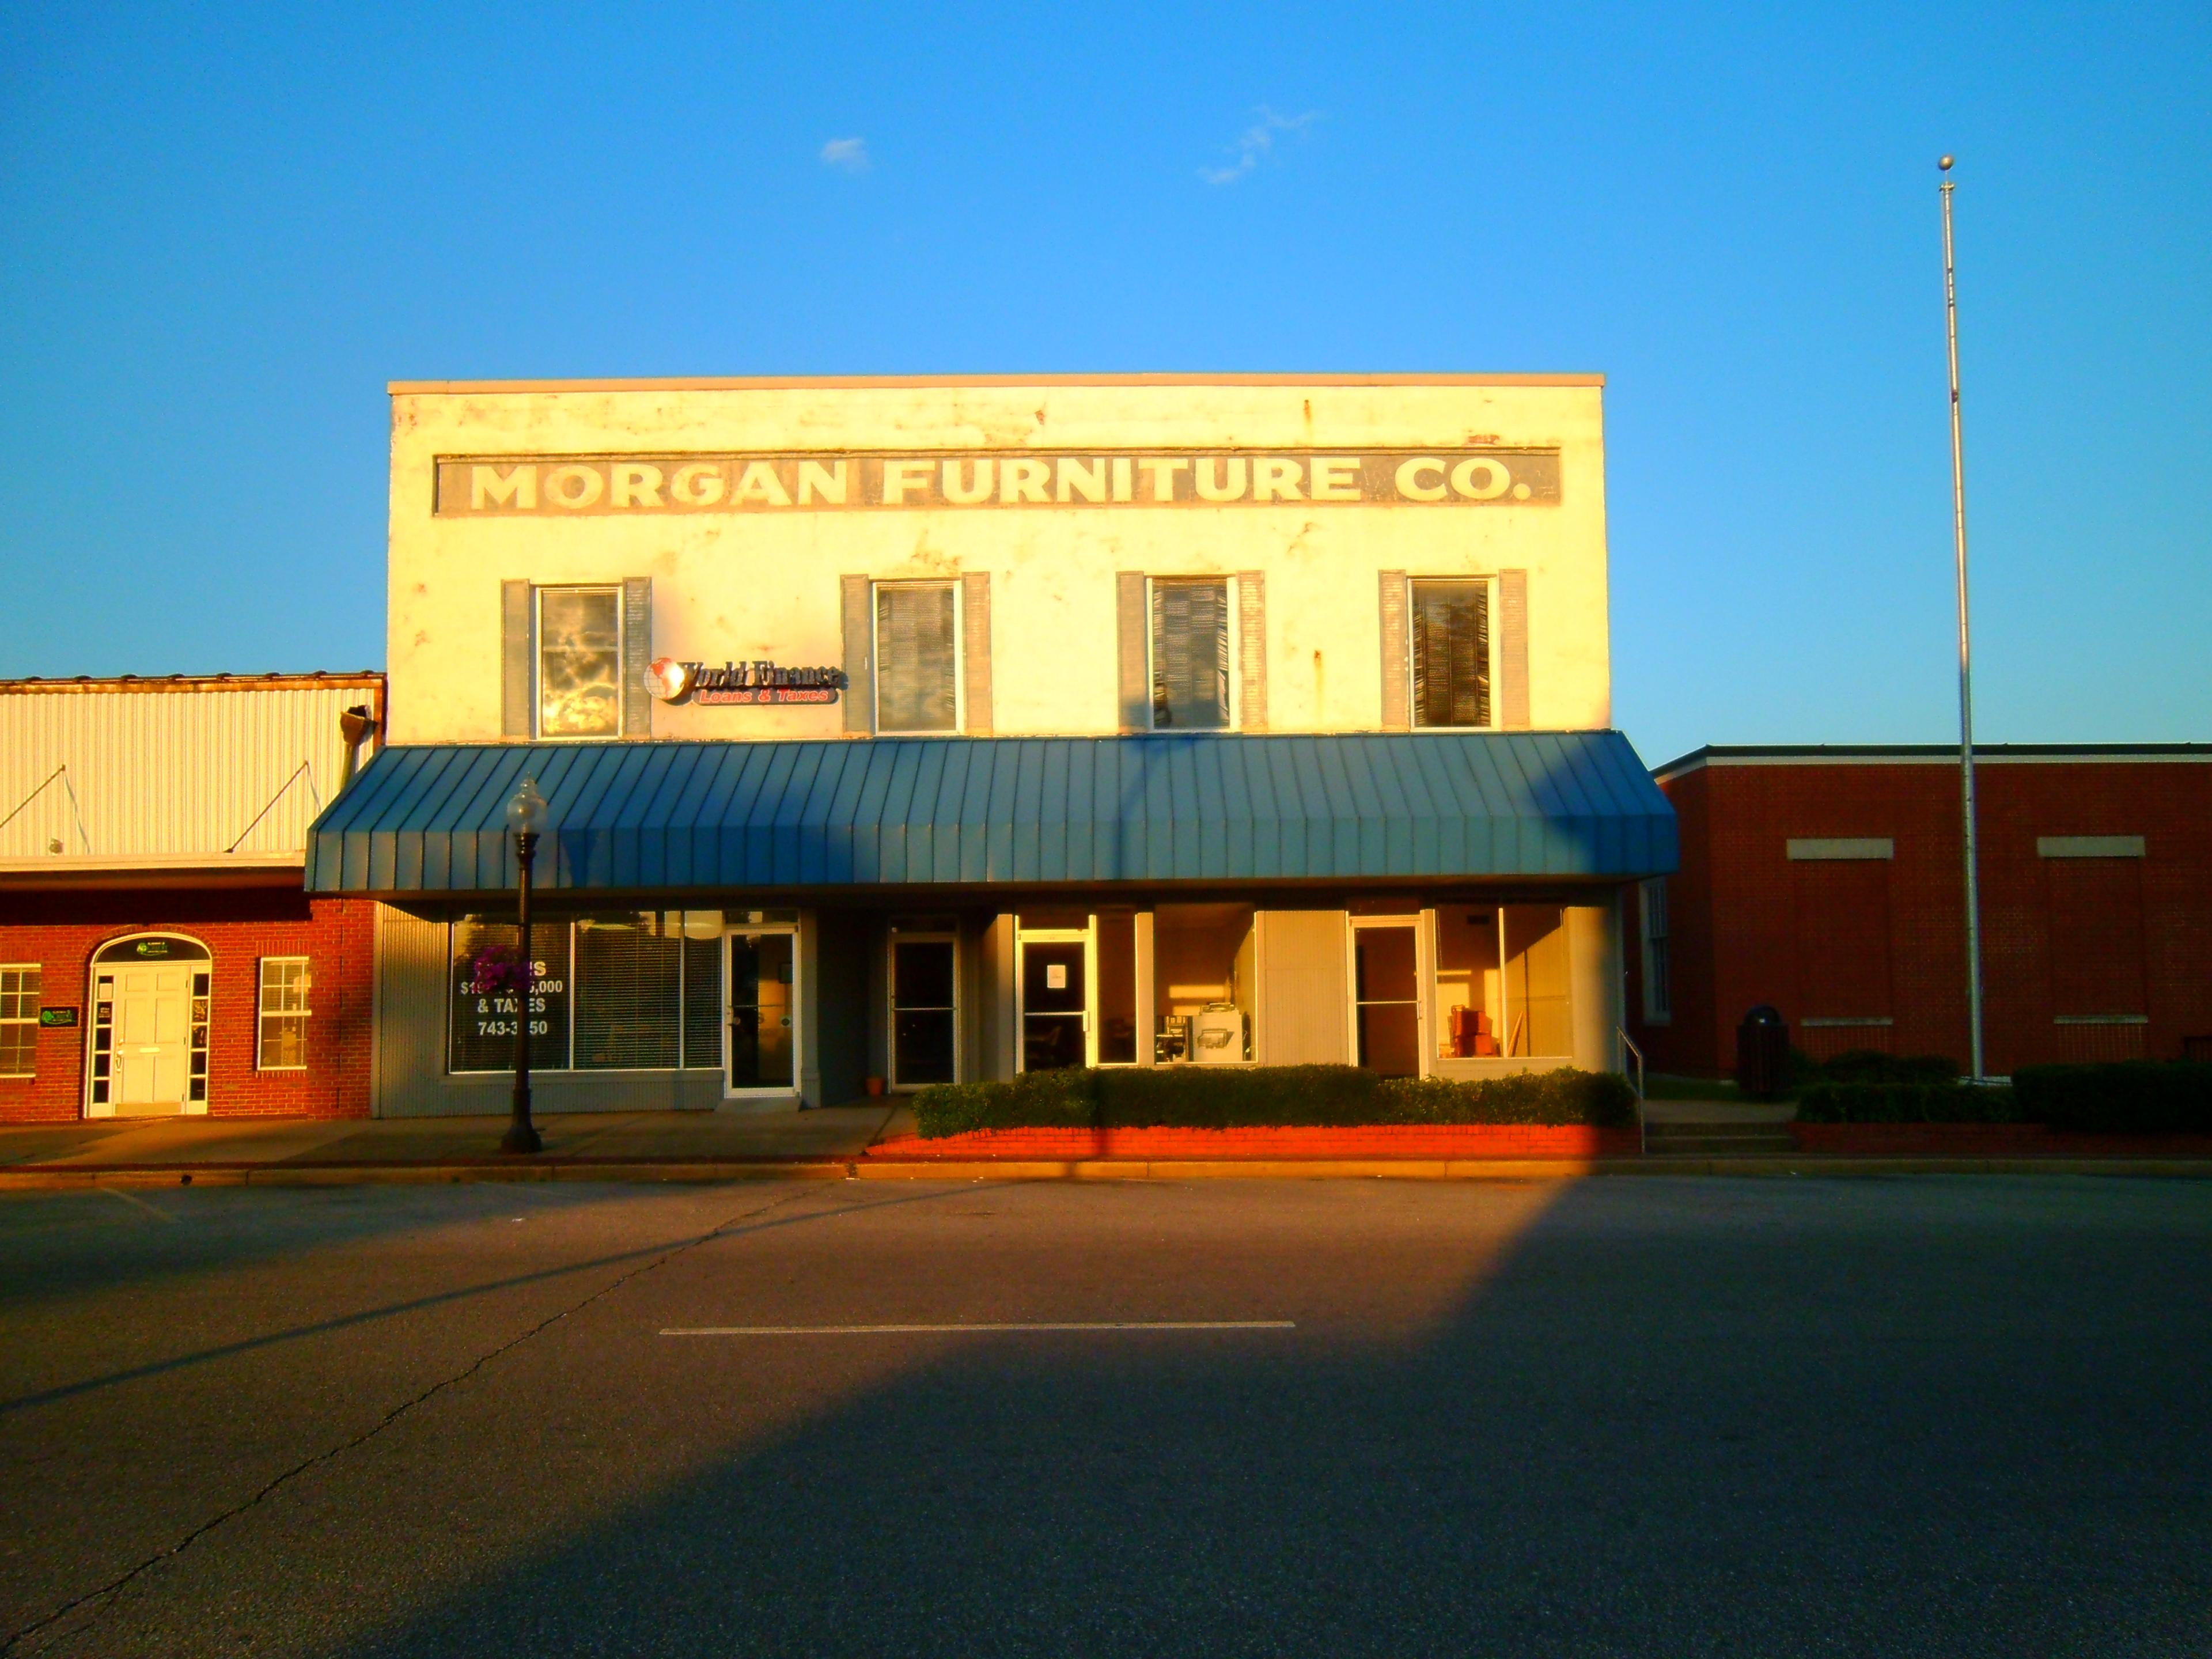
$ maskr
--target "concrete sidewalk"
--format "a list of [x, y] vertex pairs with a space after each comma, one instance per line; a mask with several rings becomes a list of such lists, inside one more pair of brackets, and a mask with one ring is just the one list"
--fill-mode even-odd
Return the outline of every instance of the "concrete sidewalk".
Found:
[[[105, 1186], [336, 1185], [514, 1181], [708, 1182], [750, 1179], [1048, 1180], [1272, 1179], [1546, 1180], [1601, 1175], [1850, 1176], [1921, 1174], [2087, 1174], [2212, 1177], [2212, 1157], [1877, 1156], [1796, 1152], [1578, 1158], [870, 1158], [871, 1146], [915, 1131], [910, 1108], [881, 1102], [809, 1111], [555, 1114], [537, 1120], [545, 1146], [538, 1155], [511, 1158], [497, 1149], [507, 1120], [492, 1115], [372, 1121], [129, 1119], [0, 1127], [0, 1193]], [[1719, 1121], [1771, 1121], [1775, 1109], [1735, 1106]], [[1664, 1121], [1694, 1122], [1700, 1103], [1669, 1103]]]
[[507, 1118], [486, 1115], [367, 1121], [257, 1121], [175, 1117], [101, 1120], [0, 1128], [0, 1187], [54, 1184], [57, 1178], [131, 1173], [216, 1180], [350, 1171], [365, 1179], [453, 1170], [457, 1180], [495, 1171], [516, 1174], [557, 1170], [726, 1169], [819, 1164], [835, 1174], [910, 1112], [888, 1103], [803, 1111], [549, 1114], [535, 1119], [545, 1147], [535, 1157], [511, 1158], [498, 1150]]

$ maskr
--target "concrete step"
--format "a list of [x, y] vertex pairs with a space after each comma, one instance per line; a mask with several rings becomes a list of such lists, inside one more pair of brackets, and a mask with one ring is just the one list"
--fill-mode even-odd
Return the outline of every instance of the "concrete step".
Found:
[[1796, 1147], [1787, 1125], [1763, 1124], [1648, 1123], [1645, 1141], [1649, 1153], [1711, 1156], [1729, 1156], [1793, 1152]]

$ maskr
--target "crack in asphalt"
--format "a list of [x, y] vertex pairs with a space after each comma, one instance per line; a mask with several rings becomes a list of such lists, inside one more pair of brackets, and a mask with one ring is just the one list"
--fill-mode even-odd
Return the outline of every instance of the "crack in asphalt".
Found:
[[88, 1605], [115, 1595], [150, 1569], [184, 1553], [202, 1537], [254, 1508], [295, 1479], [368, 1443], [410, 1413], [562, 1321], [688, 1251], [724, 1235], [740, 1223], [756, 1219], [811, 1194], [803, 1188], [726, 1219], [626, 1272], [573, 1304], [558, 1310], [475, 1358], [461, 1370], [438, 1381], [392, 1408], [368, 1429], [275, 1475], [248, 1497], [198, 1525], [174, 1543], [154, 1553], [107, 1583], [76, 1596], [32, 1623], [0, 1639], [0, 1656], [14, 1653], [23, 1643]]

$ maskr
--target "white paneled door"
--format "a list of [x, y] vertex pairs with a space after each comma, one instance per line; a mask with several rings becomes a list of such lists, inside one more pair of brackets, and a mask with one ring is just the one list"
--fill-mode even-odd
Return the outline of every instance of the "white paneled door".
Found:
[[113, 1101], [118, 1114], [183, 1113], [186, 1109], [190, 1075], [193, 967], [186, 963], [144, 963], [120, 967], [114, 975]]

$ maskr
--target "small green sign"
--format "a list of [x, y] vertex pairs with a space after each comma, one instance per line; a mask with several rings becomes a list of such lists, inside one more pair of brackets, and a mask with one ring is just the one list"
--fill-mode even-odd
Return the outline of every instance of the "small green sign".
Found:
[[45, 1006], [39, 1011], [39, 1024], [43, 1028], [58, 1028], [76, 1027], [79, 1022], [79, 1009], [75, 1006]]

